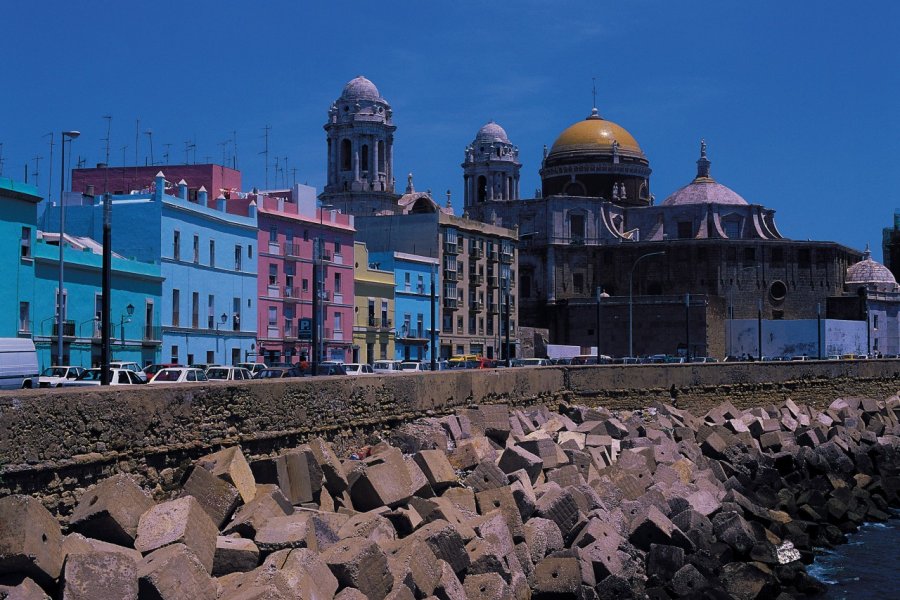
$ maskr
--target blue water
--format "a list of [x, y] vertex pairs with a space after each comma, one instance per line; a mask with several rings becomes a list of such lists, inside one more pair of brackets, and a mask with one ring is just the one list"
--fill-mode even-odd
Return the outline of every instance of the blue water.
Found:
[[863, 525], [858, 532], [848, 537], [848, 543], [824, 552], [808, 568], [809, 573], [828, 585], [828, 591], [821, 598], [829, 600], [892, 599], [900, 598], [900, 518], [900, 513], [894, 513], [896, 517], [885, 523], [871, 523]]

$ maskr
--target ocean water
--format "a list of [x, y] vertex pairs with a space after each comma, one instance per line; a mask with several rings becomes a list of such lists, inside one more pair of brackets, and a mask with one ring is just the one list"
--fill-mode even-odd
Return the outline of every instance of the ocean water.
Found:
[[857, 533], [848, 536], [848, 543], [823, 552], [808, 568], [809, 573], [828, 585], [828, 590], [821, 598], [828, 600], [896, 599], [900, 598], [900, 535], [900, 513], [894, 512], [894, 518], [885, 523], [869, 523], [862, 526]]

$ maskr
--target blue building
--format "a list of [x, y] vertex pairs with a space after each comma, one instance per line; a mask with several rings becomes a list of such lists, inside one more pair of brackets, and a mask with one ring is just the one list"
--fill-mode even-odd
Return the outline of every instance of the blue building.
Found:
[[[369, 255], [370, 262], [377, 264], [379, 269], [394, 272], [395, 286], [395, 351], [397, 360], [412, 361], [430, 361], [431, 357], [432, 301], [432, 283], [437, 291], [440, 283], [437, 271], [439, 260], [434, 258], [399, 252], [376, 252]], [[436, 333], [435, 343], [438, 348], [440, 343], [439, 337]], [[435, 314], [440, 314], [436, 305]], [[439, 296], [435, 296], [435, 301], [439, 301]]]
[[[207, 191], [201, 187], [194, 201], [188, 193], [188, 184], [182, 180], [176, 187], [168, 184], [160, 171], [150, 192], [112, 196], [112, 248], [122, 256], [159, 264], [163, 281], [160, 305], [161, 339], [161, 361], [184, 364], [241, 362], [256, 354], [257, 317], [256, 312], [257, 279], [256, 256], [257, 221], [255, 204], [248, 199], [240, 198], [208, 200]], [[85, 196], [82, 205], [67, 206], [66, 233], [97, 238], [102, 230], [102, 199]], [[47, 210], [44, 216], [45, 230], [58, 229], [57, 210]]]
[[37, 205], [42, 200], [36, 187], [0, 177], [0, 255], [3, 267], [4, 285], [0, 286], [0, 337], [30, 336], [33, 321], [32, 290], [34, 275], [34, 260], [32, 254], [36, 238]]

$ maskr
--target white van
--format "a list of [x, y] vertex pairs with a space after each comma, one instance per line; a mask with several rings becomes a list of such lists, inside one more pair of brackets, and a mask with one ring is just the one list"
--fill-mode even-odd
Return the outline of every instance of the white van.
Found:
[[39, 372], [35, 347], [32, 339], [20, 338], [0, 338], [0, 389], [38, 388]]

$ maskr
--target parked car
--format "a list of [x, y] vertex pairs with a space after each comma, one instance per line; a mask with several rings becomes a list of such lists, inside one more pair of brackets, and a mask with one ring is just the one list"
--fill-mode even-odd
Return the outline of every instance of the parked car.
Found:
[[171, 363], [167, 364], [152, 364], [145, 367], [142, 370], [148, 379], [152, 379], [155, 374], [161, 370], [167, 368], [182, 367], [183, 365], [175, 363]]
[[375, 373], [371, 365], [363, 363], [346, 363], [344, 366], [347, 375], [357, 376], [360, 375], [370, 375]]
[[242, 363], [239, 363], [235, 366], [247, 369], [250, 373], [254, 375], [260, 371], [266, 369], [267, 365], [264, 363], [255, 363], [246, 362]]
[[375, 373], [386, 374], [398, 374], [401, 370], [400, 366], [402, 361], [391, 360], [381, 360], [373, 362], [373, 369]]
[[401, 363], [400, 368], [401, 371], [414, 371], [419, 372], [426, 371], [430, 371], [430, 365], [427, 363], [418, 362], [414, 361], [405, 361]]
[[211, 367], [205, 371], [207, 379], [211, 381], [215, 380], [228, 381], [239, 381], [252, 379], [252, 375], [249, 370], [241, 367]]
[[140, 366], [136, 362], [116, 361], [112, 361], [110, 364], [110, 368], [117, 369], [124, 369], [133, 372], [144, 382], [148, 382], [149, 378], [142, 370]]
[[272, 379], [296, 377], [302, 376], [299, 368], [291, 367], [268, 367], [256, 373], [253, 377], [253, 379]]
[[[114, 368], [110, 368], [109, 385], [141, 385], [145, 383], [135, 372], [128, 369]], [[92, 368], [85, 371], [76, 380], [68, 380], [63, 383], [63, 387], [101, 386], [102, 368]]]
[[551, 366], [552, 364], [549, 359], [543, 358], [526, 358], [521, 360], [522, 366], [526, 367], [545, 366]]
[[559, 358], [550, 359], [553, 365], [571, 365], [573, 357], [557, 357]]
[[152, 384], [175, 383], [204, 382], [209, 381], [204, 371], [195, 367], [176, 367], [174, 368], [169, 368], [159, 371], [149, 383]]
[[39, 371], [35, 347], [32, 339], [18, 338], [0, 338], [0, 389], [9, 389], [32, 388], [38, 386]]
[[[331, 362], [324, 362], [318, 364], [316, 367], [315, 375], [319, 376], [336, 375], [347, 375], [347, 373], [343, 363]], [[308, 377], [313, 375], [311, 366], [304, 369], [300, 369], [300, 374], [305, 377]]]
[[714, 363], [718, 362], [718, 359], [711, 357], [692, 357], [691, 362], [694, 363]]
[[77, 379], [85, 370], [82, 366], [54, 366], [44, 369], [39, 378], [39, 387], [47, 388], [52, 387], [61, 387], [65, 381]]

